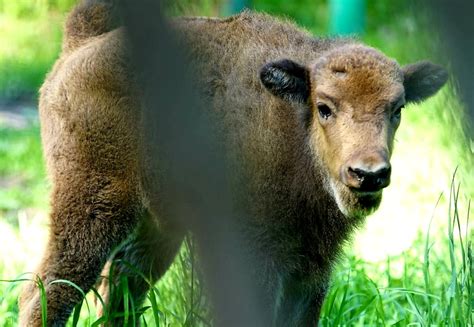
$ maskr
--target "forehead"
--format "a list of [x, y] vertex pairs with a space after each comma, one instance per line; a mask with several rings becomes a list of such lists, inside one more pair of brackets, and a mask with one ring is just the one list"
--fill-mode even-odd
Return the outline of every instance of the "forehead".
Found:
[[312, 72], [315, 84], [316, 92], [320, 92], [328, 95], [340, 101], [359, 104], [369, 109], [374, 109], [383, 105], [398, 101], [404, 95], [403, 78], [400, 67], [395, 61], [388, 58], [378, 51], [372, 48], [361, 46], [351, 46], [333, 52], [329, 54], [320, 62], [315, 64]]

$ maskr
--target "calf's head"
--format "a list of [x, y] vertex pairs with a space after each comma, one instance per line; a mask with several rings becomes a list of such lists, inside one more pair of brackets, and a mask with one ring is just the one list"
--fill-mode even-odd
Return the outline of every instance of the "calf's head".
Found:
[[406, 103], [421, 101], [437, 92], [447, 81], [447, 73], [443, 68], [425, 61], [401, 67], [395, 61], [388, 58], [375, 49], [360, 45], [347, 45], [327, 52], [307, 67], [288, 59], [268, 63], [260, 70], [260, 77], [263, 84], [272, 94], [293, 105], [294, 110], [299, 110], [298, 117], [302, 117], [301, 128], [306, 128], [307, 138], [318, 169], [323, 170], [328, 190], [333, 196], [339, 208], [345, 215], [357, 217], [365, 216], [377, 208], [381, 201], [382, 189], [389, 185], [391, 170], [390, 159], [393, 147], [394, 135], [400, 123], [402, 111]]

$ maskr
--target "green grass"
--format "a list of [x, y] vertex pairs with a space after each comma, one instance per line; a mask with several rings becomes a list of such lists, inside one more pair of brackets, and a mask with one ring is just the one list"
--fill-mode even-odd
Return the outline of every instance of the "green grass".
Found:
[[42, 157], [38, 124], [34, 123], [29, 129], [15, 130], [0, 126], [0, 168], [0, 183], [5, 187], [2, 191], [0, 199], [0, 210], [9, 211], [19, 208], [26, 208], [30, 207], [41, 208], [46, 208], [47, 204], [47, 188], [45, 184], [45, 178], [44, 165], [42, 161]]
[[[359, 232], [336, 268], [321, 317], [321, 326], [438, 326], [474, 326], [473, 239], [472, 221], [468, 226], [468, 218], [472, 211], [470, 201], [474, 195], [474, 160], [470, 142], [463, 137], [466, 121], [455, 89], [451, 83], [436, 97], [418, 106], [410, 106], [404, 110], [401, 127], [397, 135], [392, 186], [386, 191], [380, 210], [368, 219], [367, 226]], [[32, 274], [21, 274], [33, 269], [46, 239], [49, 188], [42, 159], [38, 123], [34, 119], [24, 128], [16, 129], [2, 123], [0, 118], [0, 279], [9, 281], [0, 282], [0, 326], [16, 326], [18, 322], [17, 299], [23, 278], [33, 278]], [[14, 99], [34, 95], [59, 51], [64, 14], [74, 0], [0, 1], [0, 33], [4, 47], [0, 48], [0, 99]], [[140, 308], [129, 302], [124, 313], [129, 321], [144, 320], [144, 326], [208, 326], [211, 322], [208, 303], [198, 276], [192, 243], [186, 242], [169, 271], [152, 289], [144, 306]], [[449, 61], [439, 53], [439, 40], [428, 25], [426, 16], [420, 13], [414, 16], [412, 1], [395, 2], [368, 0], [367, 33], [361, 37], [367, 43], [380, 49], [403, 64], [426, 58], [449, 65]], [[325, 34], [328, 24], [327, 1], [254, 0], [255, 9], [290, 17], [315, 34]], [[180, 14], [216, 15], [225, 8], [219, 0], [181, 0], [168, 3], [168, 12], [173, 15]], [[89, 293], [83, 303], [77, 307], [69, 321], [68, 326], [93, 326], [101, 321], [96, 315], [93, 294]], [[127, 281], [123, 280], [120, 286], [127, 299]], [[55, 281], [73, 286], [69, 281]], [[45, 288], [38, 280], [38, 287]]]
[[[365, 262], [353, 253], [344, 258], [336, 270], [330, 291], [323, 309], [322, 326], [355, 325], [391, 325], [404, 326], [409, 323], [422, 325], [441, 324], [456, 326], [472, 325], [473, 289], [472, 235], [464, 217], [460, 216], [458, 184], [454, 183], [452, 192], [444, 196], [452, 208], [445, 214], [447, 229], [442, 235], [421, 235], [410, 250], [381, 262], [373, 263]], [[150, 293], [144, 307], [138, 309], [137, 317], [142, 311], [148, 325], [167, 326], [195, 326], [206, 325], [209, 320], [207, 302], [197, 279], [190, 276], [195, 269], [189, 250], [184, 247], [172, 268]], [[42, 168], [37, 124], [32, 124], [27, 130], [13, 130], [5, 128], [2, 140], [9, 140], [0, 150], [1, 158], [9, 157], [1, 163], [17, 163], [11, 166], [1, 167], [1, 171], [8, 175], [32, 171], [31, 178], [24, 182], [25, 187], [38, 183], [46, 187]], [[0, 284], [0, 320], [7, 326], [15, 326], [17, 322], [16, 302], [20, 283], [5, 282]], [[74, 320], [80, 325], [89, 326], [97, 321], [93, 305], [90, 303], [71, 317], [70, 326]], [[1, 279], [13, 278], [7, 253], [3, 253], [5, 259], [0, 266]], [[8, 205], [8, 211], [14, 210], [21, 211], [29, 204], [18, 199], [16, 206]], [[0, 192], [0, 199], [9, 198], [10, 188]], [[45, 195], [39, 186], [33, 193], [40, 198]], [[16, 226], [9, 232], [21, 233]], [[24, 271], [24, 267], [18, 267], [17, 273]], [[128, 317], [134, 317], [133, 312], [127, 312]], [[457, 233], [459, 228], [464, 229], [464, 233]], [[93, 301], [89, 295], [88, 302]]]
[[[456, 187], [453, 183], [453, 192], [450, 196], [451, 209], [448, 215], [448, 230], [445, 235], [437, 237], [438, 243], [430, 240], [429, 231], [415, 242], [410, 250], [395, 257], [388, 257], [386, 263], [368, 264], [353, 255], [338, 268], [330, 293], [324, 304], [322, 323], [327, 326], [352, 325], [366, 326], [371, 325], [405, 326], [410, 325], [426, 326], [437, 325], [460, 326], [472, 326], [474, 322], [473, 290], [474, 266], [472, 252], [472, 240], [465, 240], [473, 235], [468, 235], [467, 220], [460, 217], [456, 205], [458, 200]], [[462, 224], [466, 233], [460, 237]]]

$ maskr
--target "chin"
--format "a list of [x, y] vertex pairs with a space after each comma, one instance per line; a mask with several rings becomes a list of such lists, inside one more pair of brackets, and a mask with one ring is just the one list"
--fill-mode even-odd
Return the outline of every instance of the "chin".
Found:
[[331, 187], [335, 200], [341, 212], [348, 217], [358, 219], [362, 219], [373, 213], [380, 205], [382, 198], [382, 190], [375, 192], [359, 192], [346, 186], [346, 185], [338, 181], [336, 182], [331, 182]]

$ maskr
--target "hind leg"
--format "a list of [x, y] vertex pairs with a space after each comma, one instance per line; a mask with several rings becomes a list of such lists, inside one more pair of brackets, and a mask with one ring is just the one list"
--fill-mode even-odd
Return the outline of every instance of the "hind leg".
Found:
[[[43, 318], [48, 326], [64, 326], [74, 306], [83, 299], [82, 294], [72, 286], [62, 282], [53, 282], [57, 280], [67, 280], [78, 286], [86, 293], [96, 281], [112, 249], [124, 240], [132, 233], [137, 223], [141, 208], [134, 184], [124, 179], [91, 177], [87, 175], [77, 179], [78, 173], [69, 181], [67, 177], [62, 181], [56, 183], [52, 198], [50, 237], [46, 252], [38, 271], [38, 276], [44, 284], [47, 303], [47, 317]], [[42, 314], [39, 290], [28, 285], [24, 289], [20, 299], [20, 326], [42, 326]]]
[[[122, 281], [126, 276], [128, 288], [129, 299], [136, 309], [142, 304], [148, 291], [159, 278], [167, 271], [178, 251], [184, 236], [183, 231], [179, 228], [161, 224], [159, 229], [148, 213], [130, 239], [126, 241], [108, 262], [105, 267], [102, 274], [105, 278], [100, 282], [99, 291], [106, 308], [99, 307], [99, 314], [107, 316], [107, 323], [111, 326], [121, 326], [126, 324], [123, 317], [125, 307]], [[132, 317], [128, 317], [128, 323], [132, 322]], [[138, 323], [135, 316], [136, 325]]]

